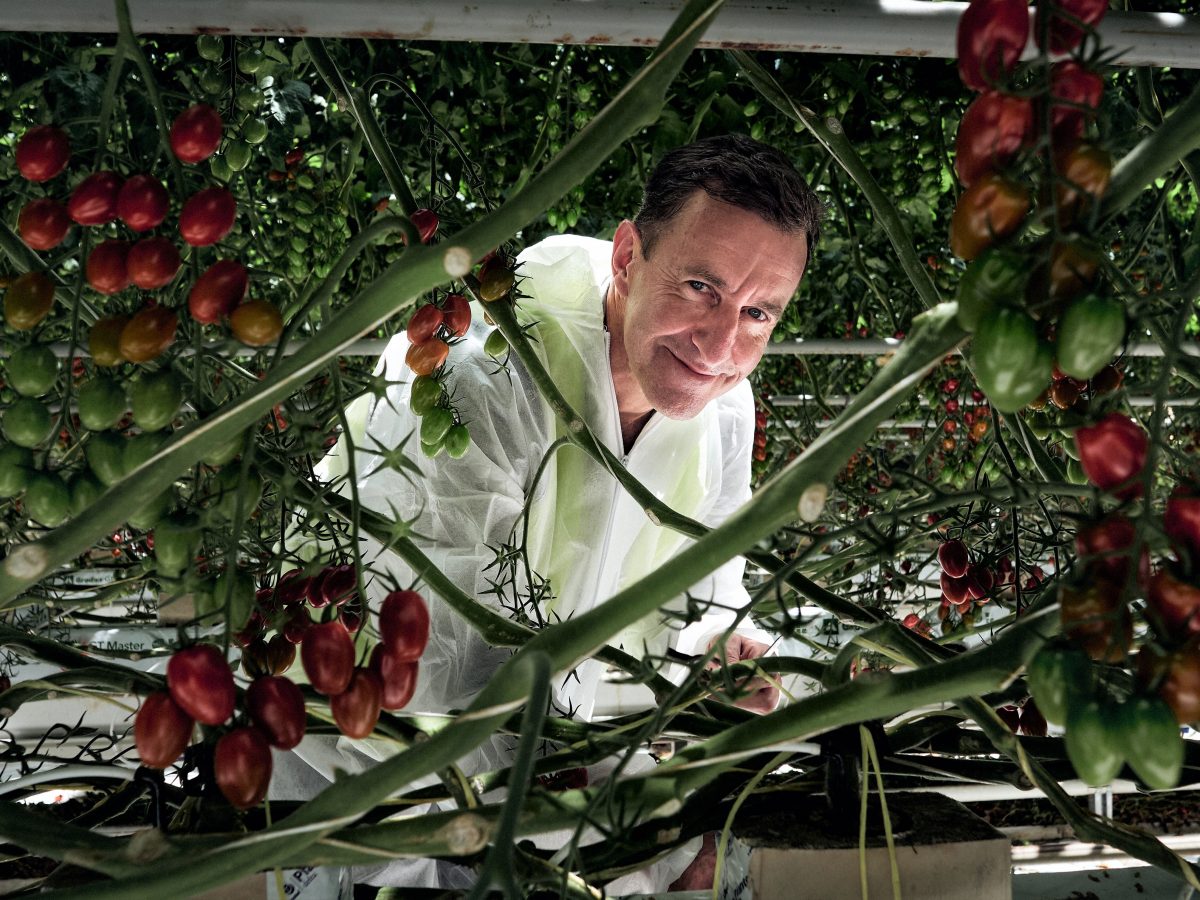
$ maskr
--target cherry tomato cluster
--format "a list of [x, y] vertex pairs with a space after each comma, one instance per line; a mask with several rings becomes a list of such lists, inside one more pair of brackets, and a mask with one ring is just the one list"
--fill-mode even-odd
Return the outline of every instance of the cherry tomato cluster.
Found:
[[753, 459], [759, 462], [764, 462], [767, 458], [767, 435], [766, 428], [769, 418], [766, 410], [760, 409], [755, 412], [755, 429], [753, 441]]
[[[958, 287], [959, 319], [965, 329], [974, 332], [973, 361], [979, 383], [995, 407], [1008, 414], [1026, 405], [1046, 389], [1053, 366], [1075, 379], [1085, 382], [1111, 361], [1126, 335], [1126, 313], [1122, 301], [1092, 288], [1101, 258], [1085, 232], [1109, 181], [1113, 162], [1101, 145], [1084, 137], [1102, 99], [1104, 83], [1084, 56], [1085, 32], [1099, 22], [1108, 6], [1101, 0], [1045, 0], [1039, 4], [1034, 37], [1044, 54], [1031, 70], [1032, 84], [1017, 64], [1030, 35], [1027, 0], [972, 0], [960, 20], [958, 31], [959, 72], [965, 85], [980, 92], [964, 114], [956, 140], [956, 170], [964, 188], [951, 221], [950, 246], [955, 255], [969, 262]], [[1020, 179], [1018, 164], [1031, 154], [1045, 155], [1050, 182], [1042, 193], [1052, 204], [1039, 218], [1051, 220], [1052, 233], [1033, 247], [1021, 247], [1018, 242], [1032, 206], [1033, 191]]]
[[444, 384], [444, 367], [449, 351], [449, 341], [464, 337], [471, 322], [471, 308], [465, 297], [459, 294], [448, 294], [439, 305], [431, 302], [419, 308], [410, 319], [406, 330], [410, 345], [405, 361], [416, 376], [411, 385], [409, 400], [411, 410], [421, 418], [420, 438], [423, 452], [432, 459], [444, 450], [453, 458], [460, 458], [469, 450], [470, 440], [467, 428], [460, 420]]
[[988, 601], [997, 587], [1005, 582], [998, 580], [996, 573], [982, 561], [971, 561], [970, 553], [962, 539], [951, 539], [940, 544], [937, 554], [940, 568], [941, 606], [948, 612], [951, 606], [955, 607], [961, 616], [972, 604], [983, 605]]

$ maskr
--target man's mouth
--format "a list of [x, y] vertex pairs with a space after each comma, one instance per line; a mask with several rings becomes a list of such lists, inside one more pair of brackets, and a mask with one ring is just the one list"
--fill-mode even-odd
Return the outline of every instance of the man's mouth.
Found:
[[710, 380], [718, 377], [719, 373], [711, 372], [705, 369], [695, 367], [684, 359], [680, 357], [668, 348], [668, 352], [680, 363], [680, 365], [695, 377]]

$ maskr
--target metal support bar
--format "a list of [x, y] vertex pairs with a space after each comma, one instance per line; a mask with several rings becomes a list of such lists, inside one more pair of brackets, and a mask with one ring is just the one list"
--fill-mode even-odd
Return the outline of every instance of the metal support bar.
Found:
[[[492, 0], [477, 4], [448, 4], [438, 0], [288, 0], [137, 0], [130, 4], [134, 29], [139, 33], [172, 34], [202, 33], [517, 43], [655, 46], [676, 15], [679, 3], [660, 0]], [[955, 26], [967, 3], [917, 0], [729, 0], [698, 46], [791, 52], [955, 58]], [[1111, 10], [1098, 28], [1104, 44], [1117, 50], [1116, 64], [1200, 68], [1200, 18], [1171, 13], [1124, 12]], [[115, 32], [113, 4], [86, 0], [41, 0], [35, 3], [0, 3], [0, 30]]]

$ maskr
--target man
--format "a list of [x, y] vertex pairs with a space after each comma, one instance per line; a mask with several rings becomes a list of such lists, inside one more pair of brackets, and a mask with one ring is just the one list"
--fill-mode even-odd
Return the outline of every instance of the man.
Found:
[[[801, 278], [819, 227], [822, 206], [782, 153], [747, 138], [733, 135], [707, 139], [668, 153], [649, 178], [639, 215], [618, 225], [612, 243], [570, 236], [551, 237], [520, 254], [521, 314], [533, 326], [534, 348], [565, 398], [635, 477], [675, 510], [715, 526], [748, 499], [755, 414], [748, 381]], [[424, 477], [413, 487], [404, 474], [384, 466], [378, 449], [397, 447], [419, 429], [420, 419], [407, 407], [411, 374], [403, 364], [408, 343], [402, 334], [392, 341], [379, 366], [393, 386], [352, 433], [360, 502], [379, 511], [412, 520], [422, 548], [453, 583], [493, 607], [540, 625], [583, 612], [667, 562], [688, 540], [650, 521], [605, 469], [573, 446], [553, 447], [567, 434], [514, 357], [505, 376], [481, 350], [488, 331], [477, 308], [471, 333], [451, 350], [445, 385], [473, 441], [463, 459], [425, 458], [413, 436], [410, 457]], [[466, 706], [509, 653], [487, 646], [450, 608], [431, 597], [431, 636], [410, 710], [439, 712]], [[749, 601], [741, 582], [745, 562], [736, 558], [688, 593], [710, 607], [701, 620], [680, 628], [665, 612], [624, 630], [611, 642], [631, 653], [663, 658], [669, 648], [689, 656], [704, 652], [728, 631], [735, 612]], [[591, 717], [603, 667], [589, 660], [555, 682], [555, 701], [562, 713]], [[768, 645], [746, 633], [725, 636], [725, 658], [730, 662], [760, 656]], [[465, 771], [481, 771], [506, 765], [509, 748], [498, 741], [461, 763]], [[765, 713], [779, 702], [776, 687], [757, 681], [738, 705]], [[429, 863], [420, 874], [410, 865], [405, 883], [455, 887], [453, 872]], [[676, 862], [625, 888], [663, 889], [683, 868]], [[386, 553], [372, 563], [405, 584], [417, 575]], [[498, 548], [523, 546], [529, 567], [505, 553], [497, 565]], [[330, 475], [346, 472], [344, 452], [328, 461]], [[395, 870], [370, 881], [391, 883]]]

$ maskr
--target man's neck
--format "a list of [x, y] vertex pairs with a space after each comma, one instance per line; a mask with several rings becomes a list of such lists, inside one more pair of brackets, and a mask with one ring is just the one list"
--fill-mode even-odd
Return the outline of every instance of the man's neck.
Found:
[[609, 360], [617, 402], [624, 452], [628, 452], [654, 411], [630, 370], [623, 342], [623, 321], [621, 310], [617, 308], [613, 289], [611, 283], [605, 297], [605, 326], [610, 335], [609, 346]]

